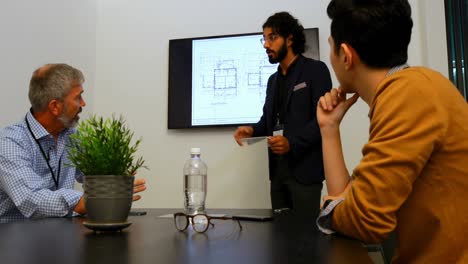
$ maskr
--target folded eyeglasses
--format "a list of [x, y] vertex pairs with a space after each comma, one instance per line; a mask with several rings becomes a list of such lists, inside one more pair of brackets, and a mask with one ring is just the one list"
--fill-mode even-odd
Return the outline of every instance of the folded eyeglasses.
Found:
[[182, 231], [186, 230], [191, 222], [193, 230], [199, 233], [203, 233], [207, 231], [210, 225], [214, 227], [214, 225], [210, 220], [233, 220], [237, 222], [241, 231], [242, 227], [238, 219], [232, 217], [220, 216], [221, 217], [213, 216], [209, 216], [205, 214], [188, 215], [184, 213], [180, 212], [174, 214], [174, 220], [175, 226], [177, 230]]

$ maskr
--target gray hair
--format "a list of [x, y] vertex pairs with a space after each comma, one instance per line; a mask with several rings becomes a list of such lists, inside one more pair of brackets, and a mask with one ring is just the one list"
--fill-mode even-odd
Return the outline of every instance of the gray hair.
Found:
[[57, 100], [62, 101], [74, 86], [81, 85], [84, 81], [84, 77], [81, 71], [66, 64], [47, 64], [34, 71], [30, 81], [29, 92], [29, 98], [33, 111], [44, 111], [51, 100]]

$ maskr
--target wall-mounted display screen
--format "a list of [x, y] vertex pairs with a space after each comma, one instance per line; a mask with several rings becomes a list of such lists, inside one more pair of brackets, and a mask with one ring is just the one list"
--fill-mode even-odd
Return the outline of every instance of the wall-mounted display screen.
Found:
[[[263, 33], [243, 34], [169, 40], [169, 72], [168, 129], [219, 126], [236, 126], [246, 124], [256, 123], [261, 116], [268, 78], [277, 70], [278, 64], [270, 64], [266, 52], [260, 42]], [[304, 55], [311, 58], [319, 59], [318, 28], [305, 29], [307, 49]]]

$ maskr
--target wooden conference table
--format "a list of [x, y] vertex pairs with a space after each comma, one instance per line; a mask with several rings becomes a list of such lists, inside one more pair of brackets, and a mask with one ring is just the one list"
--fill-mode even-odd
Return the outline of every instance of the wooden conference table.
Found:
[[[95, 263], [99, 264], [154, 263], [198, 263], [202, 264], [215, 263], [232, 264], [293, 263], [372, 263], [366, 248], [358, 241], [334, 235], [330, 236], [320, 233], [315, 226], [315, 219], [309, 219], [289, 213], [284, 214], [268, 222], [241, 221], [242, 231], [235, 222], [230, 220], [221, 221], [204, 233], [197, 233], [192, 230], [180, 232], [175, 229], [173, 219], [159, 216], [181, 211], [177, 209], [136, 209], [136, 211], [147, 211], [147, 216], [130, 216], [128, 220], [132, 224], [120, 232], [94, 232], [81, 225], [85, 218], [55, 218], [0, 224], [0, 264], [19, 263], [49, 263]], [[218, 209], [207, 213], [238, 214], [269, 214], [271, 210], [258, 210]]]

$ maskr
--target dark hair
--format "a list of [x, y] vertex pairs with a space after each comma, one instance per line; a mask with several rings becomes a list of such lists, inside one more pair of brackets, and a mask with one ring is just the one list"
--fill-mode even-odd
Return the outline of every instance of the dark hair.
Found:
[[328, 16], [332, 20], [331, 25], [331, 35], [334, 41], [335, 47], [335, 51], [338, 52], [342, 43], [348, 44], [354, 48], [364, 63], [368, 66], [378, 68], [392, 67], [406, 63], [408, 57], [407, 51], [410, 40], [413, 23], [411, 17], [411, 8], [407, 0], [331, 0], [327, 9]]
[[292, 49], [295, 54], [302, 54], [305, 50], [305, 39], [304, 30], [303, 26], [299, 23], [298, 19], [295, 18], [287, 12], [278, 12], [269, 17], [263, 25], [263, 30], [267, 27], [271, 28], [273, 32], [278, 34], [285, 38], [292, 34], [292, 39], [293, 43], [292, 45]]

